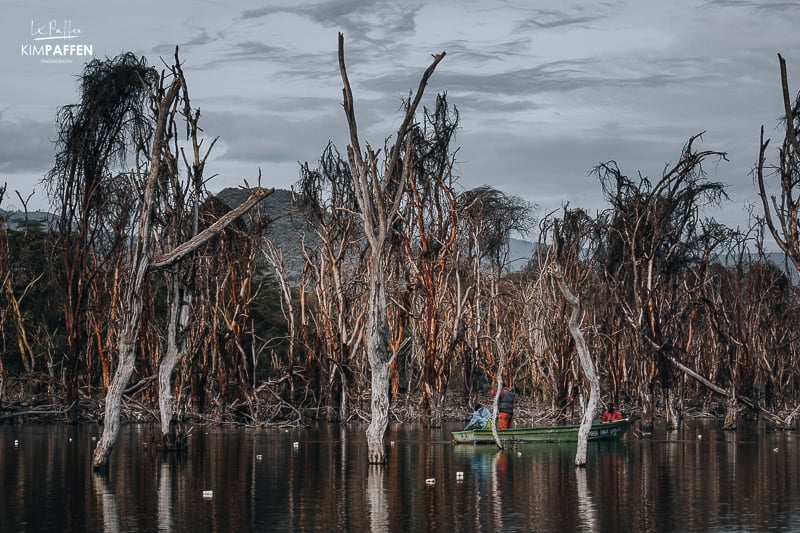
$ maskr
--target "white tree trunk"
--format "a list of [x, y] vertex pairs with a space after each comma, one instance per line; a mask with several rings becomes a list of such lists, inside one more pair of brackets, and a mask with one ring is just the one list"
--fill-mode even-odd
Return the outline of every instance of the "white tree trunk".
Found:
[[[377, 464], [385, 462], [384, 436], [388, 422], [389, 400], [389, 342], [384, 265], [384, 250], [392, 225], [397, 218], [402, 196], [405, 192], [404, 184], [411, 170], [411, 157], [401, 162], [400, 151], [410, 143], [410, 129], [427, 82], [438, 64], [445, 57], [445, 52], [434, 56], [434, 60], [424, 73], [414, 97], [410, 98], [403, 121], [398, 129], [395, 143], [386, 157], [384, 176], [379, 175], [377, 163], [379, 155], [368, 146], [366, 160], [359, 141], [352, 91], [347, 74], [344, 56], [344, 36], [339, 32], [338, 41], [338, 57], [343, 86], [343, 106], [349, 129], [350, 141], [348, 148], [348, 158], [356, 199], [361, 210], [365, 236], [369, 243], [370, 254], [369, 297], [367, 324], [367, 354], [372, 374], [372, 417], [366, 433], [370, 463]], [[388, 188], [390, 184], [398, 187], [390, 194]]]
[[105, 409], [103, 430], [93, 455], [93, 469], [97, 470], [105, 468], [108, 462], [108, 458], [118, 435], [120, 420], [122, 396], [132, 374], [136, 357], [136, 338], [140, 328], [136, 327], [132, 342], [130, 328], [123, 333], [124, 337], [119, 341], [118, 360], [118, 365], [111, 383], [108, 389], [105, 401]]
[[180, 84], [176, 77], [158, 105], [158, 116], [152, 144], [148, 176], [143, 190], [138, 231], [138, 236], [131, 260], [131, 270], [132, 276], [126, 289], [123, 303], [124, 311], [118, 350], [118, 363], [114, 376], [106, 394], [103, 433], [93, 453], [93, 469], [98, 470], [106, 468], [109, 456], [119, 431], [122, 396], [132, 374], [136, 358], [136, 345], [140, 331], [145, 281], [150, 264], [154, 193], [162, 168], [161, 156], [164, 143], [164, 137], [170, 108], [177, 97]]
[[580, 299], [574, 295], [566, 284], [559, 265], [555, 263], [553, 272], [562, 293], [572, 309], [569, 321], [569, 329], [575, 343], [582, 369], [590, 387], [590, 393], [579, 431], [575, 462], [576, 466], [585, 466], [589, 433], [593, 422], [594, 411], [599, 400], [600, 392], [599, 380], [596, 374], [594, 363], [580, 328], [581, 310]]
[[386, 303], [384, 273], [382, 268], [383, 262], [381, 254], [373, 250], [373, 255], [371, 259], [369, 315], [368, 320], [367, 343], [367, 353], [372, 375], [371, 382], [371, 420], [366, 432], [369, 460], [370, 464], [381, 464], [386, 462], [384, 439], [389, 417], [389, 400], [390, 380], [389, 369], [390, 363], [388, 325], [386, 311]]
[[185, 288], [181, 282], [180, 274], [175, 273], [172, 278], [172, 298], [170, 304], [170, 308], [166, 351], [160, 362], [158, 370], [158, 379], [160, 422], [162, 437], [162, 445], [164, 449], [182, 449], [185, 445], [185, 436], [179, 421], [173, 422], [174, 417], [172, 392], [173, 384], [172, 377], [175, 366], [184, 354], [186, 345], [185, 332], [188, 325], [190, 306], [190, 296], [185, 293]]
[[386, 458], [384, 442], [385, 433], [388, 426], [389, 410], [389, 363], [375, 363], [371, 365], [372, 374], [371, 407], [371, 420], [366, 431], [369, 459], [369, 464], [382, 464], [386, 462]]

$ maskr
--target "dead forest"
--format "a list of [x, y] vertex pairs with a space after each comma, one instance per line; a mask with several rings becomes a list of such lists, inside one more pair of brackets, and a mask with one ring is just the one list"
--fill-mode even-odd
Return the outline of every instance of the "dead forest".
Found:
[[[690, 409], [718, 415], [734, 426], [737, 416], [760, 416], [776, 426], [794, 425], [800, 404], [800, 303], [797, 273], [800, 262], [800, 99], [790, 92], [786, 64], [779, 55], [774, 97], [784, 101], [783, 138], [753, 146], [753, 209], [747, 229], [727, 228], [707, 216], [708, 207], [726, 205], [725, 183], [708, 180], [705, 168], [724, 167], [725, 151], [706, 148], [702, 133], [676, 142], [676, 159], [658, 176], [626, 175], [623, 161], [600, 161], [591, 173], [607, 207], [596, 214], [572, 205], [550, 214], [492, 187], [462, 188], [457, 177], [459, 112], [445, 93], [424, 98], [424, 86], [445, 55], [437, 55], [403, 106], [402, 123], [379, 150], [359, 139], [355, 117], [358, 98], [349, 88], [341, 36], [339, 54], [350, 146], [311, 147], [293, 190], [294, 204], [307, 232], [284, 239], [302, 239], [302, 267], [291, 272], [278, 240], [264, 232], [273, 222], [258, 206], [272, 191], [256, 169], [243, 185], [249, 199], [240, 206], [227, 206], [207, 190], [214, 172], [205, 165], [217, 139], [202, 130], [201, 110], [193, 104], [177, 52], [172, 65], [161, 72], [131, 53], [88, 63], [79, 80], [77, 101], [57, 109], [56, 157], [44, 178], [52, 220], [0, 221], [0, 422], [105, 420], [158, 421], [169, 444], [180, 448], [184, 421], [209, 421], [250, 425], [301, 424], [310, 420], [368, 421], [376, 408], [392, 419], [417, 419], [433, 425], [486, 399], [498, 376], [514, 388], [524, 407], [563, 420], [579, 420], [588, 394], [568, 324], [571, 310], [552, 271], [555, 265], [583, 306], [580, 326], [597, 368], [603, 402], [614, 401], [649, 425], [658, 416], [675, 426]], [[509, 269], [508, 238], [521, 237], [537, 243], [524, 267]], [[374, 397], [377, 375], [386, 375], [386, 396]], [[14, 192], [1, 188], [0, 205]]]

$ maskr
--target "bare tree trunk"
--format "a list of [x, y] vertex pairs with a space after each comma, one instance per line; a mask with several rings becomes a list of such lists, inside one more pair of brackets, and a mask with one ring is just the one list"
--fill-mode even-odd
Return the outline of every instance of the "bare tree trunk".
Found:
[[499, 359], [495, 392], [493, 400], [492, 419], [492, 431], [493, 437], [499, 449], [503, 449], [504, 447], [503, 443], [499, 437], [497, 430], [498, 424], [499, 402], [500, 394], [503, 389], [503, 383], [502, 376], [505, 364], [505, 350], [503, 349], [499, 340], [495, 339], [499, 353]]
[[[586, 460], [588, 437], [593, 421], [593, 415], [600, 397], [600, 387], [593, 360], [580, 328], [580, 321], [582, 314], [580, 299], [571, 292], [562, 274], [560, 266], [556, 259], [552, 272], [564, 297], [571, 307], [571, 312], [569, 320], [569, 329], [575, 343], [582, 369], [590, 387], [589, 399], [584, 412], [582, 421], [579, 431], [577, 448], [575, 460], [575, 465], [581, 467], [586, 465]], [[554, 238], [554, 243], [558, 242], [559, 238]], [[557, 257], [557, 252], [553, 255]]]
[[163, 179], [163, 174], [167, 172], [162, 157], [167, 138], [166, 134], [167, 124], [171, 120], [170, 113], [174, 111], [173, 104], [183, 83], [182, 76], [176, 67], [173, 71], [173, 81], [161, 100], [157, 103], [158, 115], [153, 139], [147, 180], [143, 191], [138, 229], [138, 238], [131, 262], [131, 279], [125, 293], [124, 308], [118, 355], [118, 365], [106, 396], [103, 432], [94, 452], [93, 465], [94, 470], [104, 469], [107, 465], [109, 455], [117, 437], [123, 392], [132, 374], [136, 358], [136, 349], [141, 326], [146, 276], [150, 271], [171, 266], [177, 263], [224, 230], [230, 224], [271, 193], [273, 189], [255, 188], [241, 205], [225, 214], [203, 231], [177, 246], [172, 250], [155, 259], [151, 258], [153, 231], [152, 224], [158, 180]]
[[388, 425], [389, 401], [389, 363], [373, 362], [371, 366], [372, 377], [371, 384], [371, 419], [366, 432], [369, 460], [369, 464], [382, 464], [386, 462], [384, 439], [385, 432]]
[[736, 399], [735, 385], [732, 383], [730, 387], [730, 394], [726, 403], [726, 413], [724, 418], [723, 429], [726, 430], [735, 430], [737, 425], [738, 403]]
[[723, 388], [716, 385], [704, 377], [684, 365], [674, 358], [670, 357], [669, 359], [676, 367], [708, 388], [721, 395], [728, 397], [732, 394], [736, 401], [740, 401], [772, 422], [778, 427], [784, 427], [787, 425], [778, 416], [755, 403], [748, 398], [740, 396], [735, 393], [735, 389], [731, 389], [730, 393]]
[[161, 157], [169, 111], [178, 93], [180, 82], [175, 77], [170, 87], [158, 105], [157, 123], [153, 138], [148, 177], [143, 191], [136, 249], [132, 258], [131, 279], [125, 293], [124, 309], [118, 353], [118, 365], [106, 395], [103, 432], [94, 451], [93, 460], [93, 470], [105, 469], [119, 430], [122, 396], [133, 371], [136, 357], [136, 348], [140, 331], [144, 297], [145, 280], [150, 264], [152, 230], [151, 225], [156, 184], [162, 169]]
[[368, 146], [366, 153], [362, 151], [358, 136], [358, 129], [354, 109], [353, 95], [346, 69], [344, 54], [344, 36], [339, 32], [338, 41], [338, 53], [339, 67], [343, 85], [343, 106], [349, 129], [350, 141], [348, 148], [348, 160], [356, 198], [361, 211], [364, 233], [369, 245], [369, 298], [366, 339], [368, 360], [372, 373], [371, 421], [366, 432], [369, 462], [374, 464], [386, 462], [383, 439], [388, 422], [390, 379], [389, 341], [385, 273], [386, 244], [397, 218], [406, 183], [410, 175], [413, 157], [401, 158], [401, 151], [410, 149], [411, 141], [410, 134], [415, 113], [421, 99], [428, 80], [446, 53], [438, 54], [424, 73], [414, 98], [409, 100], [404, 118], [397, 132], [395, 143], [388, 152], [382, 177], [378, 169], [378, 153]]
[[666, 390], [665, 406], [666, 420], [666, 430], [677, 430], [680, 426], [680, 421], [678, 416], [676, 404], [677, 404], [678, 398], [674, 390], [671, 387]]
[[371, 258], [370, 287], [370, 298], [368, 312], [367, 341], [367, 352], [372, 374], [371, 383], [371, 420], [366, 432], [368, 446], [369, 464], [381, 464], [386, 461], [384, 443], [384, 435], [388, 424], [390, 375], [389, 338], [386, 308], [385, 284], [382, 258], [379, 254]]
[[185, 352], [185, 333], [189, 320], [190, 304], [188, 295], [184, 294], [184, 288], [179, 273], [174, 273], [172, 279], [172, 296], [170, 304], [170, 312], [167, 336], [167, 347], [158, 369], [159, 404], [162, 439], [162, 447], [167, 450], [177, 450], [184, 449], [186, 444], [186, 436], [182, 428], [182, 422], [175, 418], [173, 411], [173, 401], [172, 390], [173, 386], [172, 375], [177, 362]]

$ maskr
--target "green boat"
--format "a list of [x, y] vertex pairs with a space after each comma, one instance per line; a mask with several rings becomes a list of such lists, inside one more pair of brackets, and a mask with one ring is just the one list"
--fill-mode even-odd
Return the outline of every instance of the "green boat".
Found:
[[[568, 425], [564, 426], [523, 427], [497, 431], [498, 436], [503, 443], [534, 442], [577, 442], [580, 425]], [[633, 423], [634, 419], [627, 418], [619, 421], [593, 424], [588, 437], [589, 441], [616, 440], [620, 438]], [[472, 429], [474, 430], [456, 431], [452, 432], [455, 443], [470, 443], [474, 444], [495, 443], [494, 437], [491, 429]]]

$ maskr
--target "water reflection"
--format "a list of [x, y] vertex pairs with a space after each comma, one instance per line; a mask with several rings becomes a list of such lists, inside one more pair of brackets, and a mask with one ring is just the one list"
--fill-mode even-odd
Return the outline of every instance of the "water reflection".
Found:
[[597, 526], [597, 520], [595, 514], [595, 510], [588, 488], [587, 475], [586, 468], [580, 467], [575, 468], [577, 483], [578, 512], [581, 519], [582, 531], [588, 531], [593, 532], [598, 531]]
[[159, 531], [172, 531], [172, 476], [170, 467], [167, 461], [163, 461], [160, 466], [158, 492], [158, 510], [157, 514], [158, 518], [158, 525]]
[[[187, 455], [158, 454], [147, 444], [158, 427], [124, 426], [111, 459], [111, 469], [106, 475], [91, 475], [90, 460], [97, 427], [0, 426], [0, 523], [3, 531], [238, 531], [528, 531], [726, 531], [800, 530], [800, 449], [796, 435], [742, 426], [735, 433], [721, 432], [713, 422], [695, 422], [671, 433], [655, 431], [652, 439], [590, 444], [586, 468], [574, 468], [575, 445], [532, 444], [499, 451], [495, 446], [453, 445], [447, 429], [431, 430], [408, 424], [390, 427], [388, 465], [369, 467], [362, 426], [324, 426], [286, 431], [195, 428]], [[203, 498], [204, 490], [213, 490], [213, 497]]]
[[389, 518], [387, 498], [384, 486], [385, 467], [382, 465], [369, 465], [368, 469], [367, 492], [367, 497], [369, 509], [370, 527], [370, 531], [374, 533], [381, 533], [389, 531]]
[[92, 480], [98, 505], [102, 511], [102, 523], [104, 531], [110, 533], [117, 533], [121, 531], [120, 525], [119, 512], [116, 496], [108, 481], [106, 474], [92, 473]]
[[492, 459], [491, 482], [491, 489], [493, 508], [494, 524], [498, 530], [503, 530], [503, 492], [508, 485], [509, 467], [510, 458], [507, 451], [499, 450], [494, 455]]

